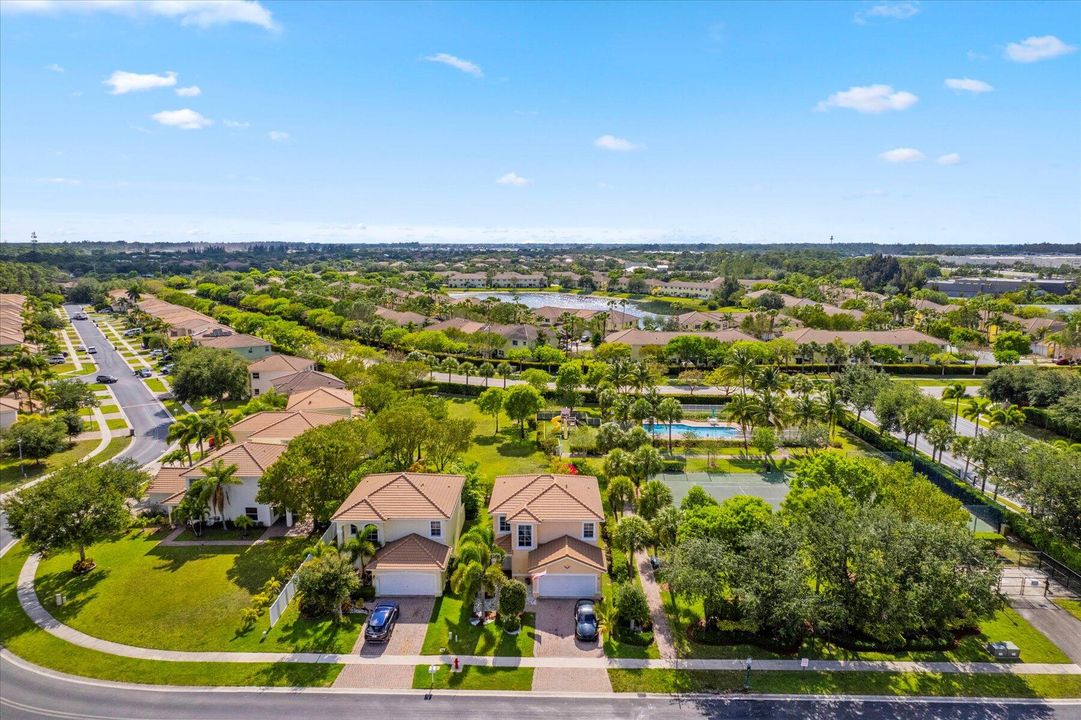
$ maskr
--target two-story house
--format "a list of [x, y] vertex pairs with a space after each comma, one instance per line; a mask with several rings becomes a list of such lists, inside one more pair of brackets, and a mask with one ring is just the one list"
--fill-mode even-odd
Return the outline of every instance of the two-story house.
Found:
[[249, 364], [248, 368], [250, 393], [253, 397], [263, 394], [272, 387], [275, 380], [304, 371], [315, 370], [315, 362], [309, 359], [292, 356], [284, 354], [274, 353]]
[[330, 519], [335, 523], [339, 546], [371, 525], [369, 537], [382, 545], [366, 568], [371, 572], [377, 594], [384, 596], [437, 596], [442, 594], [453, 550], [463, 526], [465, 517], [461, 496], [466, 478], [460, 475], [413, 473], [402, 472], [370, 475], [362, 479]]
[[606, 562], [599, 540], [604, 514], [597, 478], [592, 476], [543, 474], [496, 477], [489, 506], [497, 543], [505, 552], [504, 566], [513, 576], [530, 584], [535, 598], [593, 597], [601, 593], [600, 577], [606, 570]]

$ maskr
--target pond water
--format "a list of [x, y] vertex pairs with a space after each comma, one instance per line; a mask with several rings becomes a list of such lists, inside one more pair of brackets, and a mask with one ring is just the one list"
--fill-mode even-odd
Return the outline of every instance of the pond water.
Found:
[[[536, 308], [547, 306], [574, 309], [594, 310], [607, 312], [611, 309], [608, 303], [614, 299], [620, 302], [613, 308], [640, 319], [648, 317], [659, 319], [663, 317], [656, 314], [643, 311], [637, 307], [637, 301], [603, 296], [545, 292], [522, 292], [517, 295], [517, 301], [529, 308]], [[513, 294], [508, 292], [487, 292], [479, 289], [478, 291], [468, 291], [448, 292], [449, 296], [455, 298], [473, 298], [477, 300], [493, 297], [501, 302], [511, 302], [515, 299]]]

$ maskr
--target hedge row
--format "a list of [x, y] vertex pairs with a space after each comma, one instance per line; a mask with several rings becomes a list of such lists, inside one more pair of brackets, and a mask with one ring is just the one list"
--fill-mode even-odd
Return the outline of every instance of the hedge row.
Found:
[[1081, 418], [1078, 419], [1076, 424], [1071, 425], [1054, 417], [1045, 408], [1023, 407], [1026, 417], [1026, 421], [1030, 424], [1050, 431], [1076, 441], [1081, 439]]

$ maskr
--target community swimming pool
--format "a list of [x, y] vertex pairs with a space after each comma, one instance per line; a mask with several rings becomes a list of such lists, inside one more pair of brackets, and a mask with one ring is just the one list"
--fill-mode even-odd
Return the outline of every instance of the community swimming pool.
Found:
[[[692, 431], [698, 438], [713, 439], [738, 439], [742, 437], [739, 428], [723, 425], [712, 426], [704, 425], [689, 425], [685, 423], [674, 423], [671, 428], [673, 438], [679, 438]], [[653, 434], [659, 437], [668, 437], [669, 428], [667, 424], [659, 423], [654, 425]]]

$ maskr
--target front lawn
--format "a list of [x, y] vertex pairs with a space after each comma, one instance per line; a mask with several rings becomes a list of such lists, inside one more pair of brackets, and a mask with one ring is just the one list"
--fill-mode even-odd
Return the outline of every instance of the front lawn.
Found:
[[230, 524], [228, 528], [223, 528], [220, 523], [215, 525], [202, 527], [199, 535], [195, 534], [191, 528], [185, 528], [175, 539], [179, 541], [239, 540], [256, 541], [266, 529], [261, 526], [254, 526], [246, 530], [239, 529]]
[[28, 481], [54, 471], [58, 468], [81, 459], [97, 447], [99, 440], [86, 440], [74, 444], [71, 448], [46, 458], [39, 464], [29, 460], [23, 462], [22, 465], [25, 470], [25, 478], [21, 469], [18, 457], [0, 459], [0, 492], [5, 492]]
[[[535, 638], [534, 613], [525, 613], [522, 617], [522, 627], [517, 636], [505, 633], [500, 622], [474, 626], [470, 624], [471, 604], [463, 604], [461, 598], [448, 592], [436, 600], [421, 651], [425, 656], [442, 654], [444, 647], [449, 654], [482, 656], [487, 655], [532, 657]], [[450, 636], [451, 632], [455, 635], [454, 640]]]
[[[333, 683], [343, 666], [335, 664], [289, 663], [278, 664], [258, 663], [171, 662], [142, 660], [107, 654], [70, 644], [37, 627], [20, 607], [16, 592], [17, 576], [29, 554], [23, 545], [19, 544], [0, 560], [0, 645], [25, 660], [47, 668], [75, 675], [120, 682], [196, 686], [242, 686], [327, 687]], [[279, 627], [285, 626], [288, 618], [284, 617]]]
[[[441, 665], [434, 677], [434, 689], [486, 690], [507, 690], [524, 692], [532, 690], [533, 668], [500, 668], [480, 666], [465, 666], [460, 673], [452, 673], [448, 665]], [[429, 671], [429, 665], [422, 665], [415, 668], [413, 683], [414, 689], [427, 689], [433, 685], [433, 678]]]
[[119, 412], [119, 406], [115, 404], [100, 405], [100, 409], [102, 413], [107, 415], [117, 413]]
[[[209, 546], [187, 547], [163, 547], [158, 544], [165, 531], [126, 534], [112, 541], [93, 546], [87, 553], [99, 566], [86, 576], [72, 576], [70, 569], [76, 555], [61, 553], [42, 562], [35, 585], [44, 605], [63, 622], [96, 637], [136, 646], [195, 651], [287, 651], [350, 652], [362, 625], [360, 616], [353, 616], [343, 626], [335, 626], [331, 619], [301, 620], [295, 614], [280, 621], [264, 641], [261, 634], [270, 626], [265, 613], [253, 629], [240, 634], [240, 613], [269, 578], [279, 573], [279, 568], [296, 566], [310, 542], [307, 538], [277, 539], [248, 547]], [[60, 591], [68, 598], [63, 606], [56, 607], [52, 597]]]
[[[778, 671], [757, 671], [751, 670], [752, 693], [815, 694], [839, 695], [837, 694], [967, 697], [1069, 698], [1081, 695], [1081, 675], [1037, 675], [937, 673]], [[691, 671], [659, 669], [655, 670], [608, 670], [614, 692], [659, 693], [730, 693], [742, 691], [745, 675], [744, 671]]]

